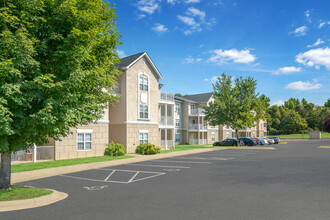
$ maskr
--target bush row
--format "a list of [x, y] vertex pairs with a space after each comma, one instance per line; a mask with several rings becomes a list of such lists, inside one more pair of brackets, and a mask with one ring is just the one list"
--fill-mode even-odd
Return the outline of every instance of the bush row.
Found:
[[[123, 145], [112, 142], [105, 145], [107, 146], [105, 150], [104, 155], [113, 156], [121, 156], [126, 154], [126, 150], [124, 146]], [[138, 154], [140, 154], [147, 155], [160, 153], [161, 149], [162, 148], [154, 145], [155, 144], [145, 143], [147, 144], [142, 144], [138, 145], [135, 152]]]

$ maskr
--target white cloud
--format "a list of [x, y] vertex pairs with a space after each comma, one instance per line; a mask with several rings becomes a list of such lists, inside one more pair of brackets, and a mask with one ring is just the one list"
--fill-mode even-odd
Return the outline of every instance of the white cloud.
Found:
[[202, 30], [199, 23], [196, 22], [194, 18], [185, 16], [177, 15], [178, 19], [182, 21], [182, 22], [188, 26], [189, 26], [189, 29], [184, 31], [184, 34], [188, 35], [195, 32], [200, 32]]
[[295, 34], [297, 36], [301, 36], [306, 35], [307, 30], [307, 26], [303, 25], [303, 26], [296, 28], [293, 32], [289, 32]]
[[154, 27], [151, 29], [159, 33], [163, 33], [168, 31], [168, 28], [163, 25], [164, 24], [156, 23]]
[[306, 18], [309, 23], [311, 23], [311, 19], [310, 12], [312, 11], [308, 10], [305, 12], [305, 14]]
[[123, 50], [117, 50], [118, 55], [121, 59], [122, 58], [127, 56]]
[[322, 84], [316, 82], [318, 81], [314, 80], [313, 81], [313, 82], [306, 81], [306, 82], [301, 81], [293, 82], [289, 84], [285, 87], [286, 89], [302, 91], [311, 90], [319, 89], [322, 85]]
[[199, 3], [201, 1], [199, 0], [185, 0], [185, 3]]
[[189, 7], [188, 10], [187, 14], [191, 16], [199, 16], [201, 20], [204, 20], [205, 16], [205, 12], [193, 7]]
[[299, 67], [289, 66], [291, 67], [283, 67], [279, 68], [279, 70], [273, 73], [274, 75], [287, 74], [291, 74], [297, 72], [301, 72], [301, 68]]
[[190, 64], [191, 63], [195, 63], [203, 61], [202, 60], [202, 58], [194, 58], [190, 56], [189, 55], [186, 59], [185, 57], [185, 63], [189, 63]]
[[272, 103], [271, 105], [275, 105], [279, 106], [284, 105], [284, 101], [283, 100], [279, 100], [277, 101]]
[[319, 26], [318, 27], [318, 28], [322, 28], [323, 26], [327, 24], [327, 22], [320, 22]]
[[160, 8], [159, 1], [157, 0], [140, 0], [139, 2], [138, 0], [137, 7], [139, 10], [148, 14], [153, 14], [156, 10]]
[[324, 43], [324, 41], [322, 41], [319, 37], [316, 42], [314, 44], [306, 46], [309, 47], [314, 47]]
[[303, 64], [310, 67], [315, 66], [316, 69], [320, 68], [320, 66], [324, 66], [329, 69], [330, 69], [330, 48], [326, 47], [327, 48], [322, 48], [312, 49], [304, 53], [299, 53], [296, 57], [296, 62]]
[[228, 63], [226, 62], [231, 61], [235, 63], [251, 63], [255, 61], [257, 59], [256, 56], [250, 53], [250, 50], [240, 50], [240, 51], [236, 49], [226, 50], [219, 49], [217, 50], [213, 50], [209, 52], [213, 54], [208, 61], [219, 64]]
[[218, 81], [218, 77], [216, 76], [214, 76], [210, 78], [205, 78], [204, 81], [211, 81], [209, 82], [214, 83]]

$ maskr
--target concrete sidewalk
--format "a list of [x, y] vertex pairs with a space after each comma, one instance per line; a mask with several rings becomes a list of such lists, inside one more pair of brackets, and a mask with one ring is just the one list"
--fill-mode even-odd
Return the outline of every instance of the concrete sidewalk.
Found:
[[204, 152], [209, 152], [211, 151], [227, 149], [227, 148], [216, 147], [214, 148], [210, 148], [191, 150], [174, 152], [162, 154], [150, 155], [135, 155], [134, 153], [135, 158], [122, 159], [111, 161], [100, 162], [76, 165], [51, 168], [23, 172], [13, 173], [11, 176], [11, 183], [16, 184], [22, 182], [54, 176], [76, 172], [99, 168], [106, 167], [114, 166], [131, 163], [135, 163], [145, 161], [172, 157], [199, 153]]

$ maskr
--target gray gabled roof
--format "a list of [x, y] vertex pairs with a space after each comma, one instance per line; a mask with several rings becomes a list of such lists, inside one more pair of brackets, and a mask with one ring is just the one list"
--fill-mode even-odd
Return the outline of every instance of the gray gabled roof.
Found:
[[178, 101], [189, 102], [193, 102], [195, 101], [189, 100], [180, 96], [175, 96], [174, 99]]
[[124, 69], [128, 69], [140, 59], [143, 57], [145, 57], [148, 62], [149, 62], [151, 67], [155, 72], [158, 76], [160, 78], [162, 78], [162, 76], [158, 69], [157, 68], [154, 64], [151, 59], [146, 52], [144, 52], [136, 54], [126, 57], [120, 59], [120, 63], [118, 65], [118, 69], [120, 70]]
[[201, 94], [187, 95], [183, 96], [183, 98], [194, 101], [194, 102], [201, 103], [207, 103], [210, 99], [212, 97], [213, 93], [203, 93]]
[[120, 59], [120, 63], [118, 64], [118, 68], [121, 69], [126, 67], [127, 68], [129, 66], [140, 57], [146, 52], [142, 52], [142, 53], [135, 54], [130, 56], [125, 57]]

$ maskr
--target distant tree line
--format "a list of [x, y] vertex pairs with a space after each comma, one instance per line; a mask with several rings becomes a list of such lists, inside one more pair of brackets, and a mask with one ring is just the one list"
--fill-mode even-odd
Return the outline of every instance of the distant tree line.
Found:
[[300, 101], [299, 99], [292, 98], [284, 102], [284, 105], [280, 106], [274, 105], [268, 108], [266, 116], [267, 117], [268, 129], [269, 134], [275, 135], [276, 134], [290, 134], [305, 133], [312, 130], [322, 130], [323, 126], [323, 121], [330, 112], [330, 98], [323, 106], [319, 106], [312, 103], [308, 103], [304, 98]]

